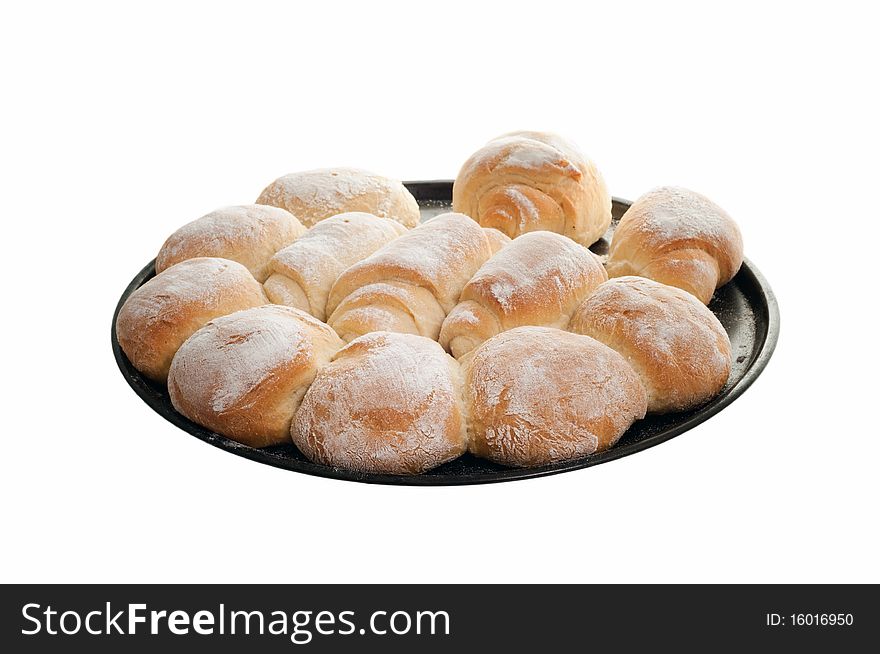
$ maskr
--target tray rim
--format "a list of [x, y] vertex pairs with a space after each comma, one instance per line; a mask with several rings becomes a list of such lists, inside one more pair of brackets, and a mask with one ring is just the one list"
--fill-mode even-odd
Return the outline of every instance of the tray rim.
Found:
[[[728, 406], [745, 392], [763, 372], [774, 352], [778, 341], [780, 322], [778, 302], [766, 278], [749, 259], [745, 258], [738, 274], [752, 278], [752, 285], [761, 291], [762, 307], [765, 311], [766, 332], [753, 361], [739, 381], [684, 420], [655, 435], [638, 442], [613, 447], [603, 452], [579, 459], [529, 468], [508, 468], [493, 472], [476, 472], [471, 475], [396, 475], [363, 473], [287, 458], [265, 450], [245, 446], [200, 426], [173, 410], [168, 411], [164, 403], [151, 394], [144, 393], [138, 385], [141, 376], [131, 365], [120, 346], [116, 334], [117, 317], [124, 303], [131, 293], [154, 274], [155, 258], [142, 268], [126, 287], [115, 308], [111, 325], [111, 345], [118, 368], [136, 395], [162, 417], [187, 433], [215, 447], [259, 463], [318, 477], [372, 484], [409, 486], [454, 486], [496, 483], [548, 476], [585, 468], [616, 460], [659, 445], [701, 424]], [[452, 180], [432, 180], [403, 182], [410, 190], [423, 188], [452, 185]], [[633, 204], [629, 200], [613, 197], [613, 202], [626, 206]]]

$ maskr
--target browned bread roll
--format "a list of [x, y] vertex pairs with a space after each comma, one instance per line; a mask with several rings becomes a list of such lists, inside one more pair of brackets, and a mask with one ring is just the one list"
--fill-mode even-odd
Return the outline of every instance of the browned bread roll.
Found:
[[180, 347], [172, 363], [168, 379], [169, 394], [175, 409], [198, 424], [246, 445], [256, 448], [290, 441], [291, 421], [309, 385], [319, 370], [343, 344], [331, 328], [306, 313], [289, 307], [266, 305], [215, 319], [196, 332]]
[[215, 211], [181, 227], [167, 239], [156, 258], [155, 268], [158, 273], [181, 261], [198, 257], [218, 257], [236, 261], [244, 265], [260, 283], [268, 277], [268, 262], [275, 253], [293, 242], [307, 230], [293, 215], [283, 209], [261, 205], [229, 206]]
[[462, 167], [453, 185], [453, 210], [470, 216], [484, 226], [496, 228], [512, 238], [531, 231], [545, 230], [562, 234], [588, 247], [600, 238], [611, 223], [611, 198], [603, 178], [594, 164], [580, 153], [574, 145], [554, 134], [524, 131], [506, 134], [491, 141], [471, 156]]
[[578, 458], [602, 451], [613, 445], [635, 420], [643, 418], [646, 411], [646, 392], [635, 372], [620, 354], [591, 338], [550, 328], [526, 326], [506, 331], [485, 342], [463, 360], [465, 399], [471, 412], [470, 449], [475, 455], [509, 466], [532, 466]]
[[364, 212], [395, 220], [407, 227], [414, 227], [419, 223], [420, 214], [417, 202], [401, 182], [366, 171], [352, 168], [332, 168], [306, 171], [286, 175], [276, 180], [264, 189], [257, 200], [258, 204], [270, 205], [287, 209], [309, 228], [327, 217], [346, 212]]
[[607, 280], [606, 272], [598, 258], [585, 247], [562, 235], [544, 231], [521, 235], [484, 264], [464, 287], [458, 303], [443, 321], [439, 342], [457, 358], [472, 350], [484, 341], [505, 330], [524, 325], [548, 326], [565, 329], [573, 311], [598, 285]]
[[660, 413], [689, 409], [707, 401], [722, 389], [729, 376], [731, 364], [730, 341], [723, 327], [711, 311], [688, 292], [644, 278], [628, 276], [613, 279], [603, 284], [577, 309], [569, 325], [571, 331], [593, 337], [620, 353], [638, 374], [647, 391], [649, 412]]
[[321, 320], [326, 320], [326, 302], [332, 285], [343, 271], [405, 232], [406, 228], [396, 221], [361, 212], [349, 212], [330, 217], [316, 224], [294, 243], [278, 252], [269, 263], [270, 275], [264, 284], [265, 292], [272, 302], [294, 307], [306, 311]]
[[461, 394], [459, 365], [437, 343], [421, 336], [386, 332], [374, 332], [358, 338], [339, 351], [332, 362], [320, 372], [306, 394], [292, 425], [291, 433], [294, 443], [313, 462], [369, 473], [417, 474], [456, 458], [465, 452], [467, 440]]
[[244, 266], [236, 262], [219, 258], [192, 258], [170, 267], [133, 292], [122, 307], [116, 321], [116, 334], [121, 347], [135, 368], [151, 379], [164, 382], [175, 353], [185, 340], [210, 320], [239, 310], [262, 305], [267, 302], [261, 286]]
[[613, 235], [606, 268], [610, 277], [636, 275], [681, 288], [693, 294], [705, 304], [709, 303], [716, 289], [731, 280], [740, 268], [743, 258], [743, 244], [739, 228], [726, 212], [704, 196], [686, 189], [674, 187], [661, 187], [644, 194], [625, 213]]
[[434, 218], [385, 245], [369, 257], [355, 264], [342, 273], [333, 285], [327, 302], [328, 322], [344, 340], [348, 341], [371, 331], [388, 331], [417, 334], [437, 340], [443, 319], [456, 303], [463, 287], [476, 271], [507, 238], [493, 230], [486, 230], [464, 215], [447, 212]]

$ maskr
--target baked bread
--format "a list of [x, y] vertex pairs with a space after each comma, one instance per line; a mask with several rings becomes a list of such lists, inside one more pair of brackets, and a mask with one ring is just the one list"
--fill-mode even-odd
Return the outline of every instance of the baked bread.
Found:
[[266, 304], [267, 300], [261, 286], [244, 266], [236, 262], [219, 258], [193, 258], [174, 265], [148, 281], [130, 295], [119, 312], [116, 323], [117, 338], [122, 349], [135, 368], [152, 380], [165, 382], [174, 354], [187, 338], [212, 319], [240, 310]]
[[571, 331], [597, 339], [621, 354], [638, 374], [647, 391], [648, 411], [654, 413], [681, 411], [700, 405], [720, 392], [729, 377], [731, 365], [731, 348], [728, 336], [721, 324], [711, 311], [688, 292], [641, 277], [627, 276], [612, 279], [602, 285], [577, 309], [569, 325]]
[[417, 474], [456, 458], [466, 451], [467, 436], [461, 394], [459, 365], [437, 343], [421, 336], [386, 332], [374, 332], [358, 338], [337, 353], [332, 362], [320, 372], [306, 394], [292, 425], [291, 436], [297, 447], [313, 462], [368, 473]]
[[506, 134], [491, 141], [471, 156], [462, 167], [453, 185], [453, 210], [470, 216], [484, 226], [496, 228], [512, 238], [527, 232], [545, 230], [562, 234], [588, 247], [603, 236], [611, 221], [611, 198], [603, 178], [593, 162], [583, 156], [574, 145], [554, 134], [523, 131]]
[[283, 209], [261, 205], [228, 206], [210, 213], [181, 227], [167, 239], [156, 258], [155, 268], [158, 273], [181, 261], [198, 257], [218, 257], [236, 261], [244, 265], [259, 282], [264, 282], [268, 274], [268, 262], [275, 253], [293, 242], [307, 230], [293, 215]]
[[328, 322], [344, 340], [349, 341], [368, 332], [383, 331], [417, 334], [436, 340], [446, 313], [454, 307], [464, 286], [477, 270], [507, 239], [502, 234], [482, 228], [465, 215], [447, 212], [438, 216], [399, 237], [342, 273], [332, 287], [327, 304]]
[[170, 398], [175, 409], [194, 422], [248, 446], [260, 447], [289, 442], [291, 421], [306, 390], [318, 371], [343, 344], [330, 328], [305, 312], [277, 305], [266, 305], [217, 318], [192, 335], [179, 349], [172, 363], [168, 379]]
[[564, 236], [550, 232], [540, 231], [525, 234], [517, 238], [495, 256], [484, 263], [463, 289], [458, 303], [444, 320], [439, 337], [440, 344], [458, 358], [498, 333], [519, 326], [529, 325], [565, 328], [574, 310], [598, 285], [607, 280], [605, 269], [597, 257], [585, 247]]
[[349, 212], [330, 217], [313, 226], [297, 241], [275, 254], [269, 264], [271, 274], [263, 285], [266, 293], [272, 302], [294, 307], [306, 311], [321, 320], [326, 320], [325, 307], [331, 286], [345, 269], [368, 256], [387, 243], [404, 233], [406, 229], [399, 222], [360, 212]]
[[621, 355], [592, 338], [545, 327], [525, 326], [503, 332], [484, 343], [463, 360], [465, 400], [471, 414], [470, 449], [475, 455], [508, 466], [534, 466], [578, 458], [602, 451], [613, 445], [635, 420], [643, 418], [646, 411], [646, 393], [637, 375]]
[[739, 270], [743, 259], [743, 244], [739, 228], [726, 212], [703, 195], [683, 188], [661, 187], [644, 194], [625, 213], [614, 232], [606, 266], [610, 277], [637, 275], [686, 290], [694, 295], [705, 304], [709, 303], [716, 289], [731, 280]]
[[256, 202], [261, 204], [284, 208], [293, 214], [308, 228], [320, 221], [336, 214], [348, 212], [365, 212], [394, 220], [409, 228], [414, 227], [420, 222], [420, 212], [417, 202], [401, 182], [366, 171], [352, 168], [328, 168], [289, 174], [277, 179], [264, 189]]

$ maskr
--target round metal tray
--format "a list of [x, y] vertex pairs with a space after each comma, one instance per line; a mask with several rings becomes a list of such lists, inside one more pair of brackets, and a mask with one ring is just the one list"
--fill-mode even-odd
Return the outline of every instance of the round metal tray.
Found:
[[[310, 463], [292, 444], [258, 449], [242, 445], [195, 424], [174, 410], [165, 387], [147, 379], [135, 369], [122, 351], [116, 338], [115, 325], [120, 308], [131, 293], [155, 275], [153, 261], [146, 265], [135, 277], [124, 291], [114, 313], [111, 334], [113, 352], [121, 372], [131, 387], [153, 410], [188, 433], [210, 444], [251, 460], [307, 474], [359, 482], [405, 485], [454, 485], [498, 482], [543, 476], [588, 467], [630, 455], [666, 441], [698, 425], [731, 403], [749, 387], [763, 370], [772, 354], [778, 338], [779, 314], [775, 298], [767, 282], [753, 264], [746, 260], [734, 279], [716, 292], [709, 306], [727, 331], [732, 345], [733, 363], [730, 377], [723, 391], [707, 404], [687, 412], [648, 417], [635, 423], [615, 446], [604, 452], [575, 460], [531, 468], [507, 468], [466, 454], [458, 459], [420, 475], [410, 476], [367, 474]], [[446, 180], [405, 183], [420, 204], [423, 220], [450, 209], [452, 182]], [[613, 202], [613, 222], [605, 236], [590, 249], [604, 255], [616, 224], [631, 202], [615, 198]]]

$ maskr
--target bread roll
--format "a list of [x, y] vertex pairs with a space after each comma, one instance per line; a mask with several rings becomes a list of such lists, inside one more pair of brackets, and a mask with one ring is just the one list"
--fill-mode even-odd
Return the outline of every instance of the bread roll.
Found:
[[446, 213], [432, 219], [384, 246], [369, 257], [355, 264], [342, 273], [332, 287], [327, 304], [328, 322], [346, 342], [371, 331], [388, 331], [417, 334], [436, 340], [445, 315], [457, 302], [462, 289], [475, 272], [507, 239], [496, 232], [484, 229], [462, 214]]
[[406, 227], [414, 227], [420, 222], [420, 212], [417, 202], [401, 182], [366, 171], [352, 168], [330, 168], [288, 174], [272, 182], [259, 196], [256, 203], [284, 208], [296, 216], [307, 228], [333, 215], [348, 212], [364, 212], [395, 220]]
[[593, 337], [620, 353], [638, 374], [647, 391], [648, 412], [659, 413], [689, 409], [705, 402], [717, 394], [727, 382], [731, 366], [731, 348], [727, 333], [712, 312], [688, 292], [644, 278], [628, 276], [613, 279], [601, 285], [576, 311], [569, 326], [571, 331]]
[[326, 302], [331, 286], [345, 269], [368, 256], [385, 244], [407, 231], [401, 224], [391, 220], [360, 212], [349, 212], [328, 218], [315, 225], [294, 243], [277, 253], [268, 264], [271, 274], [264, 284], [266, 294], [272, 302], [294, 307], [306, 311], [321, 320], [326, 320]]
[[236, 261], [244, 265], [259, 282], [264, 282], [268, 274], [268, 262], [275, 253], [293, 242], [306, 231], [305, 227], [286, 210], [262, 205], [229, 206], [210, 213], [181, 227], [166, 240], [157, 257], [155, 266], [158, 273], [181, 261], [198, 257], [218, 257]]
[[625, 213], [614, 233], [610, 247], [607, 270], [610, 277], [637, 275], [686, 290], [694, 295], [705, 304], [709, 303], [715, 290], [732, 279], [740, 268], [743, 258], [743, 242], [738, 226], [723, 210], [704, 196], [686, 189], [673, 187], [661, 187], [644, 194]]
[[643, 418], [646, 410], [646, 392], [635, 372], [618, 353], [592, 338], [544, 327], [527, 326], [505, 331], [485, 342], [464, 360], [465, 398], [471, 413], [470, 450], [476, 455], [504, 465], [525, 467], [575, 459], [605, 450], [614, 444], [635, 420]]
[[179, 349], [172, 363], [168, 379], [169, 394], [174, 408], [192, 421], [248, 446], [260, 447], [289, 442], [291, 420], [306, 390], [318, 371], [343, 344], [331, 329], [310, 315], [289, 307], [266, 305], [217, 318], [193, 334]]
[[537, 132], [514, 132], [494, 139], [471, 156], [462, 167], [453, 185], [453, 210], [470, 216], [484, 226], [496, 228], [512, 238], [527, 232], [543, 230], [560, 233], [588, 247], [601, 238], [611, 222], [611, 197], [600, 173], [593, 162], [583, 156], [574, 145], [553, 134]]
[[267, 300], [261, 286], [244, 266], [236, 262], [219, 258], [196, 258], [186, 260], [168, 268], [133, 292], [120, 310], [116, 323], [116, 331], [118, 342], [133, 366], [150, 379], [165, 382], [174, 354], [187, 338], [212, 319], [236, 311], [265, 304]]
[[458, 457], [466, 450], [466, 428], [463, 416], [459, 366], [437, 343], [421, 336], [384, 332], [374, 332], [354, 340], [337, 354], [332, 362], [320, 372], [306, 394], [292, 425], [291, 434], [294, 442], [307, 458], [314, 462], [367, 473], [417, 474]]
[[485, 263], [464, 287], [458, 303], [446, 317], [440, 332], [440, 344], [458, 358], [498, 333], [518, 326], [531, 325], [565, 328], [574, 310], [598, 285], [607, 280], [606, 272], [598, 258], [586, 248], [564, 236], [545, 231], [523, 234]]

